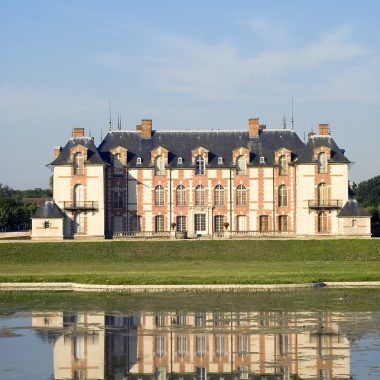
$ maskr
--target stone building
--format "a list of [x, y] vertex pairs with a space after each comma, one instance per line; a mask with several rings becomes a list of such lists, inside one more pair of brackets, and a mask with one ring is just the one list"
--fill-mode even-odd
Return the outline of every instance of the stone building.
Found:
[[237, 237], [370, 236], [370, 217], [358, 206], [353, 216], [352, 200], [348, 196], [348, 170], [350, 162], [331, 136], [329, 124], [320, 124], [318, 134], [310, 133], [307, 142], [303, 142], [292, 129], [267, 129], [265, 125], [260, 125], [258, 118], [249, 119], [247, 130], [177, 131], [157, 131], [152, 129], [152, 121], [144, 119], [135, 131], [110, 130], [97, 148], [92, 137], [86, 137], [83, 128], [74, 128], [72, 137], [63, 148], [57, 146], [52, 166], [54, 173], [54, 202], [65, 214], [63, 234], [65, 238], [144, 237]]

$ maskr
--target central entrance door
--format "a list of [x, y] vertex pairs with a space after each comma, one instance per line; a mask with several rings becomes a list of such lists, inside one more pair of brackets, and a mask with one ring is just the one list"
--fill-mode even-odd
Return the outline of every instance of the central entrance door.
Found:
[[205, 234], [206, 232], [206, 215], [204, 214], [196, 214], [195, 213], [194, 218], [195, 234]]

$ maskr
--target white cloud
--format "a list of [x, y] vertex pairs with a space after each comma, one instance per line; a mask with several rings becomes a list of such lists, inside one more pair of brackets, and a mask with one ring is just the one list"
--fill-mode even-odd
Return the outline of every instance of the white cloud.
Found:
[[228, 43], [208, 44], [178, 36], [164, 35], [156, 37], [160, 47], [157, 51], [162, 51], [153, 57], [145, 76], [147, 84], [163, 91], [168, 91], [190, 95], [199, 98], [218, 100], [239, 101], [248, 97], [255, 98], [254, 93], [258, 97], [268, 93], [272, 96], [280, 93], [284, 83], [300, 81], [302, 74], [310, 73], [310, 86], [320, 74], [318, 69], [333, 70], [333, 64], [338, 64], [342, 67], [346, 67], [351, 62], [369, 55], [369, 51], [361, 46], [350, 42], [351, 29], [345, 26], [328, 33], [322, 34], [314, 41], [298, 48], [269, 50], [256, 52], [252, 51], [250, 55], [243, 54], [235, 47]]

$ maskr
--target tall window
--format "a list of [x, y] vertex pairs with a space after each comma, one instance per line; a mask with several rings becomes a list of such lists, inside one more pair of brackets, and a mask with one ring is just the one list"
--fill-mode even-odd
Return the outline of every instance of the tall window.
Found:
[[223, 232], [223, 225], [224, 219], [223, 215], [218, 215], [214, 216], [214, 231], [217, 232]]
[[177, 216], [176, 221], [176, 227], [177, 231], [186, 231], [186, 216]]
[[245, 206], [246, 204], [246, 190], [245, 186], [241, 185], [240, 184], [237, 188], [237, 194], [236, 192], [237, 197], [236, 202], [237, 206]]
[[216, 335], [215, 338], [215, 352], [217, 356], [222, 357], [225, 355], [225, 336], [223, 335]]
[[121, 159], [121, 154], [116, 154], [113, 156], [114, 170], [114, 176], [122, 176], [123, 174], [123, 165]]
[[77, 212], [76, 212], [74, 216], [74, 233], [78, 233], [79, 234], [84, 232], [84, 218], [83, 213]]
[[156, 356], [161, 357], [163, 357], [165, 354], [165, 337], [161, 335], [159, 335], [155, 337], [156, 355]]
[[183, 357], [186, 355], [187, 347], [187, 339], [186, 335], [178, 335], [177, 338], [177, 353], [179, 357]]
[[259, 219], [259, 224], [260, 232], [268, 232], [269, 230], [269, 219], [268, 215], [261, 215]]
[[205, 173], [205, 158], [202, 156], [197, 156], [195, 160], [195, 174], [198, 175], [204, 175]]
[[140, 232], [141, 230], [141, 216], [137, 215], [134, 215], [132, 221], [132, 231], [136, 232]]
[[327, 173], [327, 158], [326, 153], [323, 152], [318, 155], [318, 173]]
[[155, 232], [163, 232], [164, 230], [164, 216], [162, 215], [158, 215], [156, 216], [155, 217]]
[[285, 155], [283, 155], [279, 157], [279, 175], [287, 175], [288, 171], [288, 164], [287, 159]]
[[118, 186], [117, 185], [114, 189], [114, 208], [122, 208], [123, 206], [123, 193], [122, 189]]
[[224, 189], [221, 185], [217, 185], [214, 190], [214, 205], [217, 206], [223, 206], [224, 204]]
[[206, 367], [197, 367], [196, 370], [196, 380], [206, 380], [207, 378], [207, 374]]
[[119, 233], [123, 232], [123, 217], [121, 216], [114, 216], [113, 219], [113, 233]]
[[155, 159], [155, 175], [164, 175], [165, 169], [164, 164], [164, 160], [163, 156], [157, 156]]
[[186, 204], [186, 191], [184, 186], [183, 185], [179, 185], [176, 190], [176, 205], [179, 206], [185, 206]]
[[279, 216], [279, 230], [280, 232], [284, 232], [288, 231], [288, 219], [287, 215], [283, 215]]
[[83, 206], [84, 198], [84, 190], [82, 185], [80, 184], [78, 184], [74, 186], [74, 192], [73, 196], [74, 204], [76, 207], [80, 207]]
[[239, 175], [246, 175], [246, 161], [245, 157], [241, 155], [242, 156], [238, 156], [236, 160], [236, 174]]
[[237, 343], [238, 355], [242, 357], [248, 353], [248, 336], [246, 335], [238, 335], [237, 339]]
[[247, 231], [247, 217], [244, 215], [238, 215], [237, 218], [237, 231]]
[[74, 175], [84, 175], [84, 157], [82, 153], [78, 152], [74, 154]]
[[206, 215], [204, 214], [196, 214], [194, 215], [194, 219], [195, 231], [198, 232], [202, 232], [206, 231]]
[[161, 185], [157, 185], [155, 189], [155, 206], [164, 206], [164, 189]]
[[203, 335], [197, 335], [196, 338], [196, 350], [197, 356], [202, 357], [205, 355], [206, 351], [206, 337]]
[[205, 190], [203, 186], [202, 185], [198, 185], [195, 190], [195, 206], [204, 206], [205, 204]]
[[288, 202], [287, 189], [285, 185], [280, 185], [279, 189], [278, 190], [278, 206], [281, 207], [286, 207], [288, 206]]
[[320, 212], [318, 215], [318, 232], [327, 232], [328, 229], [327, 224], [327, 213], [325, 212]]
[[327, 205], [328, 201], [327, 190], [327, 185], [324, 183], [322, 183], [318, 185], [318, 205], [323, 205], [321, 206]]

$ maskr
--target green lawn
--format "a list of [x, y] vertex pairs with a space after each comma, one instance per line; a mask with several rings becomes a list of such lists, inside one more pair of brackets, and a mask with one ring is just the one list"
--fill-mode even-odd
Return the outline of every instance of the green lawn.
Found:
[[314, 240], [218, 241], [162, 241], [140, 242], [136, 241], [37, 243], [0, 243], [0, 281], [68, 281], [86, 283], [126, 284], [246, 284], [294, 283], [327, 281], [368, 281], [380, 280], [380, 240], [356, 240]]

